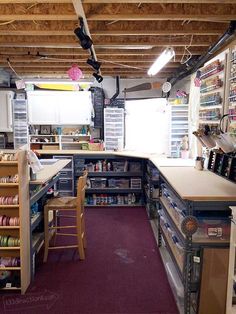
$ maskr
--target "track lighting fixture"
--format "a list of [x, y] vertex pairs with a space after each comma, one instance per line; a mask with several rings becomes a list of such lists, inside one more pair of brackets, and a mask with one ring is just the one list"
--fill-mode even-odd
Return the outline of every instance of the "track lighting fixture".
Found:
[[101, 83], [103, 81], [103, 77], [97, 73], [93, 73], [93, 75], [98, 83]]
[[99, 62], [93, 59], [94, 58], [91, 58], [87, 59], [87, 64], [88, 64], [93, 67], [96, 71], [99, 71], [101, 64], [101, 62]]
[[91, 39], [88, 35], [86, 35], [84, 31], [84, 27], [83, 18], [80, 18], [80, 27], [77, 27], [74, 31], [75, 34], [79, 40], [82, 48], [86, 50], [92, 48], [90, 47], [94, 44], [93, 43]]

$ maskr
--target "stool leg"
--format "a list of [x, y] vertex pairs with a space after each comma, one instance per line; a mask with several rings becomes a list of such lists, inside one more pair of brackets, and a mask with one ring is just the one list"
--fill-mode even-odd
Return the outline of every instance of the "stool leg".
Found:
[[81, 260], [84, 260], [85, 258], [84, 246], [82, 236], [82, 228], [81, 217], [78, 217], [77, 215], [77, 236], [78, 246], [79, 256]]
[[86, 248], [87, 248], [87, 242], [86, 238], [85, 225], [84, 215], [83, 214], [82, 221], [82, 227], [83, 241], [83, 247]]
[[49, 243], [49, 229], [48, 222], [49, 224], [48, 219], [48, 207], [46, 206], [44, 206], [44, 257], [43, 261], [44, 263], [46, 262], [48, 257]]
[[[53, 226], [57, 226], [56, 227], [58, 226], [57, 221], [58, 223], [57, 217], [58, 219], [57, 215], [57, 211], [55, 209], [53, 212]], [[56, 237], [58, 228], [57, 230], [56, 228], [55, 232], [52, 233], [52, 236], [53, 246], [57, 245], [56, 244]]]

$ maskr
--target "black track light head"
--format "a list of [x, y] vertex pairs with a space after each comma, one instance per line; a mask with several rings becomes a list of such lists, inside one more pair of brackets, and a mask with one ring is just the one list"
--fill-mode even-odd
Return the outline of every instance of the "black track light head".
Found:
[[93, 59], [94, 58], [89, 59], [91, 58], [87, 59], [87, 64], [88, 64], [93, 67], [96, 71], [100, 71], [99, 70], [101, 66], [101, 62], [99, 62]]
[[103, 81], [103, 77], [97, 73], [93, 73], [93, 75], [98, 83], [101, 83]]
[[83, 29], [80, 27], [79, 27], [75, 29], [74, 32], [77, 37], [80, 41], [81, 47], [86, 50], [91, 48], [91, 47], [93, 43], [91, 39], [88, 35], [84, 34]]

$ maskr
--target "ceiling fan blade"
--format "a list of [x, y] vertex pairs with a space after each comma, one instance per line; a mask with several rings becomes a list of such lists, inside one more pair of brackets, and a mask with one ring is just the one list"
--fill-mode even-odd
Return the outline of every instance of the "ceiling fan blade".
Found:
[[159, 88], [161, 87], [161, 83], [159, 82], [154, 82], [152, 83], [148, 82], [150, 83], [145, 83], [128, 88], [126, 88], [122, 91], [125, 92], [133, 92], [138, 91], [149, 90]]
[[148, 90], [152, 89], [152, 87], [151, 83], [145, 83], [138, 85], [128, 88], [126, 88], [122, 91], [125, 92], [133, 92], [137, 91]]

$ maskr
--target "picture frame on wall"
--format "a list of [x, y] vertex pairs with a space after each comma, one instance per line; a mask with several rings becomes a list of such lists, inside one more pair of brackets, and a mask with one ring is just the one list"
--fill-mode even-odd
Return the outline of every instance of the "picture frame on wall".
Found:
[[40, 128], [40, 134], [43, 135], [50, 135], [51, 134], [51, 130], [52, 130], [50, 125], [41, 125]]

